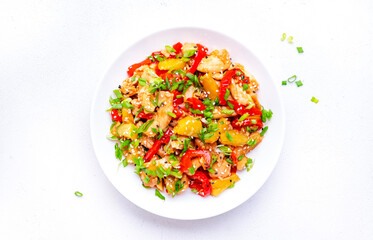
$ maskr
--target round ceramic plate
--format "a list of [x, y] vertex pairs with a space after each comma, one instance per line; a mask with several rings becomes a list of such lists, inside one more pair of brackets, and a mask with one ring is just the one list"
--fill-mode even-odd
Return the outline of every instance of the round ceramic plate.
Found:
[[[263, 65], [259, 60], [246, 46], [231, 38], [221, 33], [201, 28], [176, 28], [158, 32], [144, 38], [125, 50], [113, 64], [99, 84], [93, 100], [91, 112], [91, 135], [94, 148], [97, 158], [105, 174], [118, 191], [130, 201], [140, 207], [148, 211], [161, 216], [177, 219], [200, 219], [215, 216], [226, 212], [238, 206], [250, 198], [264, 183], [271, 173], [279, 157], [283, 142], [284, 130], [284, 113], [280, 97], [276, 85]], [[155, 189], [144, 189], [138, 175], [134, 173], [134, 167], [130, 165], [125, 168], [118, 168], [119, 161], [114, 156], [114, 143], [106, 138], [109, 133], [109, 129], [112, 122], [110, 115], [106, 110], [110, 107], [108, 100], [114, 90], [127, 76], [127, 67], [141, 61], [152, 52], [162, 49], [166, 45], [171, 45], [177, 42], [191, 42], [200, 43], [211, 49], [227, 49], [233, 62], [241, 63], [245, 68], [255, 76], [260, 85], [260, 90], [258, 94], [260, 103], [267, 109], [271, 109], [274, 113], [272, 119], [268, 124], [269, 128], [262, 142], [259, 146], [247, 155], [255, 161], [254, 167], [248, 172], [245, 170], [237, 173], [241, 179], [233, 188], [225, 191], [217, 197], [210, 196], [203, 198], [188, 190], [183, 193], [172, 198], [165, 193], [166, 200], [164, 201], [155, 196]]]

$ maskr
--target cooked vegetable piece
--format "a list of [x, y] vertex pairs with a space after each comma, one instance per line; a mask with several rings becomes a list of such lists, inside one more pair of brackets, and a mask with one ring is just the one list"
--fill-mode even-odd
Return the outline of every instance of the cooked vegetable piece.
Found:
[[222, 144], [226, 145], [237, 146], [241, 146], [247, 143], [249, 139], [249, 137], [243, 133], [237, 130], [231, 130], [226, 132], [230, 133], [229, 134], [233, 139], [233, 141], [230, 141], [225, 133], [220, 136], [220, 140]]
[[176, 70], [183, 69], [185, 67], [186, 63], [180, 59], [166, 59], [165, 61], [159, 62], [158, 67], [161, 70]]
[[222, 179], [210, 180], [210, 181], [212, 188], [211, 194], [212, 196], [216, 196], [218, 195], [225, 190], [240, 180], [239, 176], [237, 174], [233, 173], [232, 175], [226, 178]]
[[137, 137], [137, 135], [135, 131], [136, 129], [135, 125], [131, 123], [122, 123], [117, 129], [117, 133], [119, 137], [123, 137], [135, 140]]
[[198, 137], [198, 132], [199, 134], [202, 128], [202, 122], [196, 118], [191, 116], [188, 116], [184, 118], [179, 120], [174, 128], [174, 132], [177, 134], [185, 136], [194, 137]]

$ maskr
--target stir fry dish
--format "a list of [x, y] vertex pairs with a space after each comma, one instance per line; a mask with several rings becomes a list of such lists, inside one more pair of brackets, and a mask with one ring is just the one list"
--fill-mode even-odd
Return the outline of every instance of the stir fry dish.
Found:
[[109, 138], [115, 141], [115, 157], [120, 160], [120, 166], [133, 165], [145, 188], [155, 188], [155, 195], [164, 200], [163, 191], [174, 197], [188, 189], [203, 197], [210, 195], [217, 196], [223, 191], [234, 186], [240, 179], [236, 172], [244, 169], [251, 170], [254, 161], [247, 156], [262, 140], [268, 128], [262, 125], [272, 118], [272, 111], [264, 109], [260, 104], [257, 96], [259, 85], [256, 79], [240, 63], [233, 63], [226, 49], [210, 51], [206, 46], [199, 44], [178, 42], [171, 47], [167, 45], [163, 50], [154, 52], [144, 60], [128, 67], [128, 76], [119, 86], [109, 100], [111, 106], [109, 109], [112, 121]]

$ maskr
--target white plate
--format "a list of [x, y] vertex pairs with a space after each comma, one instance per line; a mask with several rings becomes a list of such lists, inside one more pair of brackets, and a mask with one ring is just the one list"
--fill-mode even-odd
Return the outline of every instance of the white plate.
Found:
[[[91, 136], [97, 158], [105, 174], [120, 193], [136, 205], [148, 211], [161, 216], [177, 219], [200, 219], [215, 216], [226, 212], [238, 206], [250, 198], [264, 183], [271, 173], [278, 159], [283, 144], [284, 128], [284, 113], [281, 100], [276, 86], [280, 82], [274, 83], [265, 67], [252, 52], [242, 44], [223, 34], [210, 30], [198, 28], [176, 28], [155, 33], [139, 41], [125, 50], [113, 64], [99, 84], [96, 91], [91, 111]], [[217, 197], [210, 196], [203, 198], [193, 193], [189, 190], [173, 198], [166, 196], [165, 202], [155, 196], [155, 189], [146, 189], [141, 185], [141, 181], [134, 171], [134, 167], [130, 166], [118, 168], [119, 161], [114, 157], [114, 143], [106, 139], [111, 123], [111, 117], [105, 110], [110, 107], [108, 100], [113, 91], [127, 76], [126, 70], [131, 64], [142, 61], [152, 52], [159, 50], [166, 45], [171, 45], [178, 42], [197, 42], [206, 46], [210, 50], [227, 48], [234, 62], [241, 63], [250, 72], [254, 75], [260, 84], [259, 99], [261, 103], [266, 109], [270, 108], [274, 113], [269, 125], [269, 129], [260, 145], [248, 155], [256, 161], [250, 172], [242, 171], [238, 173], [241, 179], [233, 188], [225, 191]]]

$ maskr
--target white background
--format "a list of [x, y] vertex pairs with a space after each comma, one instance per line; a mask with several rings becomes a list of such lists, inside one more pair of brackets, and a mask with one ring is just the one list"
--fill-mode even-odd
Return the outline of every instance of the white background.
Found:
[[[0, 1], [0, 239], [227, 239], [371, 239], [373, 234], [373, 118], [371, 98], [373, 87], [373, 2], [369, 0], [341, 1], [187, 1], [169, 0], [147, 1], [143, 0], [93, 1]], [[95, 87], [116, 57], [130, 44], [142, 37], [158, 30], [180, 26], [197, 26], [215, 29], [241, 41], [261, 59], [278, 83], [295, 74], [302, 80], [304, 86], [297, 88], [294, 84], [280, 88], [285, 105], [287, 130], [283, 150], [274, 172], [258, 193], [239, 207], [223, 215], [199, 221], [179, 221], [159, 217], [140, 209], [120, 195], [106, 178], [100, 168], [93, 152], [89, 130], [89, 113]], [[293, 45], [279, 40], [284, 32], [295, 37]], [[317, 105], [310, 101], [312, 95], [321, 100]], [[304, 54], [297, 54], [296, 46], [303, 46]], [[78, 199], [73, 193], [78, 190], [85, 195]]]

